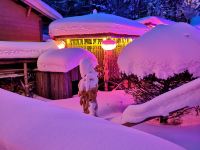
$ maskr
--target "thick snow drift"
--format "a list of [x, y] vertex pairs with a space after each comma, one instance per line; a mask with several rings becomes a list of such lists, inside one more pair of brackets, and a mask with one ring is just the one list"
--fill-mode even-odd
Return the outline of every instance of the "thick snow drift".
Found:
[[169, 113], [182, 108], [187, 107], [191, 107], [200, 105], [200, 79], [195, 79], [197, 80], [192, 81], [177, 88], [173, 90], [163, 94], [143, 104], [137, 105], [132, 105], [127, 108], [123, 113], [122, 118], [122, 123], [127, 123], [127, 122], [131, 123], [135, 123], [140, 122], [150, 117], [161, 116], [168, 116]]
[[134, 149], [145, 150], [149, 148], [156, 150], [164, 149], [169, 150], [182, 150], [184, 149], [174, 144], [154, 136], [132, 129], [113, 124], [103, 120], [65, 109], [49, 105], [47, 103], [20, 96], [0, 89], [1, 98], [0, 101], [0, 150], [59, 150], [63, 149], [76, 150], [86, 150], [90, 149], [95, 150], [130, 150]]
[[48, 17], [50, 17], [52, 19], [57, 19], [62, 18], [62, 15], [60, 14], [54, 9], [48, 5], [44, 2], [40, 0], [23, 0], [23, 2], [32, 7], [36, 10], [40, 12]]
[[39, 55], [48, 50], [53, 48], [57, 48], [55, 41], [51, 40], [47, 42], [18, 42], [4, 41], [0, 41], [0, 59], [3, 58], [35, 58], [39, 57]]
[[139, 22], [139, 23], [146, 24], [151, 24], [156, 26], [157, 25], [168, 25], [173, 24], [176, 22], [167, 19], [161, 18], [157, 16], [149, 16], [135, 20]]
[[142, 37], [138, 38], [124, 48], [121, 53], [118, 59], [118, 64], [121, 71], [127, 74], [135, 74], [141, 78], [147, 75], [155, 73], [158, 78], [162, 78], [164, 79], [170, 76], [173, 76], [174, 73], [179, 73], [188, 70], [196, 76], [200, 76], [200, 31], [194, 27], [188, 24], [184, 23], [177, 23], [172, 25], [160, 25], [154, 28], [150, 31], [143, 35]]
[[146, 26], [135, 21], [121, 17], [109, 14], [97, 13], [95, 14], [91, 14], [82, 16], [70, 17], [56, 20], [51, 23], [49, 27], [49, 33], [51, 37], [67, 35], [75, 35], [96, 34], [107, 34], [128, 35], [133, 35], [131, 36], [137, 35], [141, 35], [145, 33], [148, 29]]
[[95, 56], [93, 54], [86, 50], [79, 48], [66, 48], [62, 49], [53, 49], [48, 51], [44, 53], [38, 58], [37, 65], [39, 71], [58, 72], [67, 72], [74, 68], [78, 66], [81, 59], [86, 57], [90, 58], [93, 63], [94, 67], [97, 65], [97, 60]]

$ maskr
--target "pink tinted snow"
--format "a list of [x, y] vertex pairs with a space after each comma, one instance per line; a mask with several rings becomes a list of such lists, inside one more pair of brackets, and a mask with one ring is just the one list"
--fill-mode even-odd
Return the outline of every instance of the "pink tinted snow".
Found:
[[149, 16], [147, 17], [142, 18], [135, 20], [139, 22], [139, 23], [146, 24], [161, 25], [168, 25], [173, 24], [176, 22], [167, 19], [161, 18], [157, 16]]
[[95, 67], [98, 63], [96, 57], [90, 52], [86, 50], [79, 48], [65, 48], [63, 49], [52, 49], [44, 53], [38, 58], [37, 65], [39, 71], [59, 72], [67, 72], [74, 68], [78, 66], [81, 59], [86, 57], [91, 59], [92, 62]]
[[48, 103], [21, 96], [1, 89], [0, 90], [1, 97], [0, 102], [0, 149], [19, 150], [56, 150], [60, 149], [79, 150], [86, 150], [90, 149], [101, 150], [131, 150], [136, 149], [145, 150], [149, 148], [156, 150], [164, 149], [169, 150], [184, 150], [179, 146], [157, 137], [132, 129], [110, 123], [104, 120], [79, 113], [66, 109], [64, 109], [50, 105]]
[[170, 91], [159, 96], [143, 104], [137, 105], [132, 105], [126, 108], [122, 115], [122, 123], [130, 122], [131, 123], [135, 123], [140, 122], [150, 117], [161, 116], [168, 116], [169, 113], [182, 108], [187, 107], [192, 107], [200, 105], [200, 79], [196, 79], [196, 80], [190, 82]]
[[56, 20], [51, 23], [49, 27], [49, 32], [51, 37], [57, 36], [68, 35], [76, 35], [95, 34], [104, 34], [109, 33], [113, 34], [130, 35], [134, 36], [135, 35], [141, 35], [145, 33], [149, 29], [144, 25], [139, 23], [133, 20], [109, 14], [97, 13], [96, 14], [92, 14], [81, 16], [69, 17], [61, 19]]
[[166, 79], [170, 76], [172, 76], [176, 73], [180, 73], [187, 70], [195, 76], [200, 76], [200, 31], [194, 27], [188, 24], [184, 23], [178, 23], [170, 25], [160, 25], [154, 28], [150, 31], [135, 40], [130, 44], [123, 49], [118, 59], [118, 64], [121, 71], [127, 74], [134, 74], [142, 78], [147, 75], [155, 73], [158, 78]]
[[37, 58], [44, 52], [45, 52], [50, 49], [55, 48], [56, 50], [57, 46], [55, 42], [56, 41], [50, 40], [46, 42], [22, 42], [4, 41], [0, 41], [0, 58]]
[[25, 3], [32, 7], [43, 14], [44, 14], [52, 19], [57, 19], [62, 18], [62, 15], [60, 14], [54, 9], [48, 5], [44, 2], [40, 0], [23, 0], [24, 2]]

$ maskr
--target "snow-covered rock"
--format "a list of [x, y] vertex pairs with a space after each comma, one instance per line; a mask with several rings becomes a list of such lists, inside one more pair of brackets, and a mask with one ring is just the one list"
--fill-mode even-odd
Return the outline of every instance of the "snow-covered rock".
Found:
[[23, 0], [23, 2], [30, 6], [39, 12], [40, 12], [45, 15], [51, 18], [52, 19], [56, 19], [63, 18], [61, 14], [59, 13], [54, 9], [41, 0]]
[[39, 71], [58, 72], [67, 72], [74, 68], [78, 66], [81, 59], [86, 57], [90, 58], [94, 66], [94, 67], [98, 64], [97, 61], [96, 57], [93, 54], [86, 50], [79, 48], [65, 48], [63, 49], [52, 49], [44, 53], [38, 58], [37, 65]]
[[161, 95], [145, 103], [138, 105], [134, 105], [128, 106], [128, 108], [123, 112], [122, 117], [122, 123], [128, 123], [126, 122], [133, 123], [137, 123], [142, 121], [150, 117], [161, 116], [168, 116], [170, 112], [186, 107], [191, 107], [200, 105], [200, 79], [195, 79], [197, 80], [192, 81], [177, 88]]
[[56, 41], [50, 40], [46, 42], [22, 42], [4, 41], [0, 41], [0, 59], [3, 58], [37, 58], [44, 52], [50, 49], [55, 48], [56, 50], [57, 46], [55, 42]]
[[135, 20], [136, 21], [140, 22], [138, 23], [147, 24], [151, 24], [156, 26], [157, 25], [168, 25], [173, 24], [176, 22], [167, 19], [161, 18], [157, 16], [149, 16], [142, 18]]
[[133, 20], [128, 19], [110, 14], [97, 13], [95, 14], [91, 14], [82, 16], [70, 17], [65, 18], [56, 20], [51, 23], [49, 27], [49, 33], [51, 37], [67, 35], [78, 35], [97, 34], [110, 34], [127, 35], [131, 35], [131, 36], [144, 34], [148, 29], [145, 25], [139, 23]]
[[95, 150], [131, 150], [135, 149], [142, 150], [150, 149], [159, 150], [183, 150], [184, 148], [159, 138], [143, 132], [107, 122], [107, 121], [65, 109], [50, 105], [48, 103], [25, 97], [0, 89], [1, 98], [0, 101], [0, 149], [3, 150], [59, 150], [63, 149], [76, 150], [86, 150], [90, 149]]
[[165, 79], [169, 77], [174, 75], [174, 73], [180, 73], [187, 70], [195, 76], [200, 76], [200, 31], [194, 27], [188, 24], [184, 23], [178, 23], [170, 25], [160, 25], [154, 28], [150, 31], [143, 35], [142, 37], [138, 38], [124, 48], [121, 53], [118, 59], [118, 64], [121, 71], [127, 74], [135, 74], [141, 78], [150, 74], [154, 74], [159, 78]]

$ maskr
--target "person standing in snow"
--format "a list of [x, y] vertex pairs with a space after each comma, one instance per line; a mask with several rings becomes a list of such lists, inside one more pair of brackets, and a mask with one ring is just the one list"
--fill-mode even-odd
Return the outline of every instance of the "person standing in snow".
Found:
[[83, 107], [83, 109], [84, 113], [89, 114], [96, 116], [97, 116], [97, 109], [98, 107], [96, 97], [97, 99], [98, 85], [98, 79], [97, 75], [98, 75], [94, 68], [94, 66], [92, 62], [91, 58], [85, 58], [80, 61], [80, 71], [82, 79], [80, 81], [78, 87], [79, 87], [79, 91], [78, 95], [80, 96], [80, 103]]

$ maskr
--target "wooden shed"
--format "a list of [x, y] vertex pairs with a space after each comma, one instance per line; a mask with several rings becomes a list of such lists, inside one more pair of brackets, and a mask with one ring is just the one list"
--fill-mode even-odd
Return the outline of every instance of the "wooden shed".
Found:
[[60, 18], [62, 18], [62, 16], [45, 3], [39, 0], [1, 0], [0, 3], [0, 41], [42, 41], [43, 29], [46, 26], [53, 20]]
[[109, 58], [109, 70], [110, 78], [119, 78], [119, 71], [117, 63], [117, 59], [119, 54], [124, 47], [138, 37], [145, 33], [148, 29], [146, 26], [135, 21], [121, 17], [109, 14], [96, 13], [82, 16], [71, 17], [59, 19], [52, 22], [49, 27], [49, 32], [51, 37], [56, 40], [65, 42], [67, 48], [71, 48], [76, 47], [83, 48], [93, 53], [97, 58], [99, 63], [98, 70], [101, 78], [103, 78], [104, 72], [103, 73], [104, 67], [103, 63], [104, 57], [104, 51], [101, 46], [102, 41], [109, 38], [117, 42], [117, 47], [112, 51], [112, 55]]
[[62, 99], [69, 98], [78, 93], [78, 84], [81, 77], [79, 69], [79, 63], [81, 59], [85, 57], [89, 57], [95, 61], [94, 65], [96, 65], [97, 61], [94, 55], [87, 51], [83, 49], [79, 48], [65, 48], [60, 50], [56, 49], [53, 49], [46, 52], [41, 55], [38, 59], [38, 60], [37, 64], [38, 68], [36, 72], [36, 94], [43, 97], [50, 99], [56, 100], [57, 99]]

